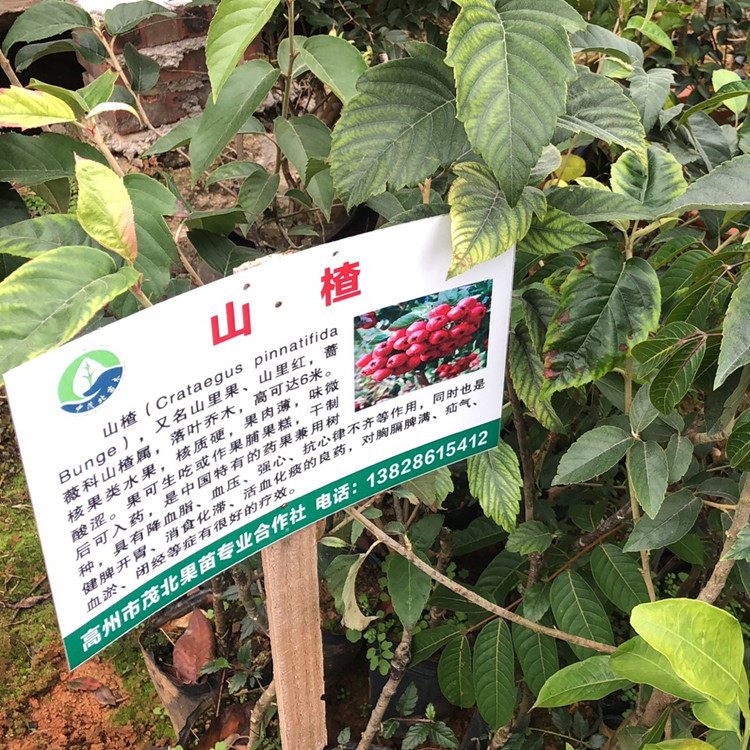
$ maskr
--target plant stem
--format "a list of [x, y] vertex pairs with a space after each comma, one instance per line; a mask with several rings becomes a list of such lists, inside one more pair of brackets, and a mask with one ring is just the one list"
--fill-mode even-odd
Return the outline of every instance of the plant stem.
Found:
[[486, 610], [504, 619], [545, 635], [606, 654], [610, 654], [617, 650], [613, 646], [584, 638], [553, 628], [540, 625], [490, 601], [470, 590], [436, 570], [412, 552], [392, 538], [354, 508], [350, 508], [345, 511], [356, 519], [375, 538], [384, 544], [390, 549], [410, 561], [413, 565], [450, 590]]
[[250, 717], [248, 733], [248, 748], [255, 748], [260, 738], [261, 731], [264, 718], [276, 694], [275, 687], [275, 682], [272, 680], [263, 692], [253, 708]]
[[144, 308], [153, 306], [153, 304], [146, 296], [143, 292], [139, 285], [137, 286], [129, 288], [131, 293], [135, 297]]
[[5, 74], [12, 86], [23, 87], [23, 85], [18, 78], [7, 57], [0, 51], [0, 67]]
[[90, 133], [93, 140], [96, 145], [105, 157], [109, 165], [118, 176], [123, 177], [125, 172], [117, 161], [107, 145], [96, 123], [92, 122], [91, 127], [85, 130]]
[[[288, 119], [290, 107], [291, 92], [293, 81], [294, 62], [297, 55], [294, 48], [294, 16], [295, 10], [294, 6], [295, 0], [286, 0], [287, 10], [287, 34], [289, 43], [287, 72], [285, 74], [285, 79], [282, 103], [282, 110], [281, 115], [284, 120]], [[282, 158], [282, 152], [277, 142], [276, 147], [276, 154], [275, 173], [279, 174], [281, 170]]]
[[411, 658], [410, 648], [412, 639], [412, 632], [404, 628], [401, 640], [395, 650], [391, 663], [389, 679], [385, 684], [355, 750], [368, 750], [380, 729], [384, 715], [397, 689], [402, 681]]
[[227, 627], [224, 609], [224, 603], [220, 577], [216, 576], [211, 580], [212, 600], [212, 604], [214, 615], [214, 622], [216, 635], [220, 650], [223, 654], [225, 650], [226, 644]]

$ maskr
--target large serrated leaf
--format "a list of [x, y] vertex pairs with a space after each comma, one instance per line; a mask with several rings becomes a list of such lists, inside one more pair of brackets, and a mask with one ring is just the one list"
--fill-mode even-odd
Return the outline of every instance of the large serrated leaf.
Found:
[[615, 193], [607, 189], [601, 189], [593, 187], [573, 187], [569, 186], [555, 189], [547, 194], [548, 205], [570, 214], [587, 223], [635, 220], [652, 218], [654, 211], [626, 195]]
[[457, 86], [458, 117], [463, 122], [472, 145], [489, 166], [511, 205], [517, 203], [544, 148], [550, 143], [558, 115], [563, 113], [568, 83], [576, 76], [566, 29], [550, 12], [550, 7], [563, 9], [568, 5], [563, 2], [501, 2], [496, 6], [492, 0], [465, 0], [449, 34], [447, 63], [454, 68]]
[[281, 0], [221, 0], [210, 24], [206, 42], [206, 59], [214, 100], [216, 100], [248, 46], [258, 34], [269, 19]]
[[721, 164], [689, 185], [686, 191], [670, 205], [668, 213], [681, 213], [690, 209], [707, 209], [725, 211], [750, 210], [750, 155], [740, 155]]
[[105, 26], [110, 35], [118, 35], [126, 33], [134, 29], [143, 21], [154, 16], [175, 17], [175, 12], [169, 8], [148, 0], [138, 0], [134, 2], [120, 3], [106, 10], [104, 14], [104, 20]]
[[13, 45], [19, 42], [32, 42], [59, 35], [76, 28], [83, 28], [92, 26], [92, 20], [88, 13], [82, 8], [64, 0], [48, 0], [43, 3], [36, 3], [27, 8], [15, 21], [7, 33], [2, 44], [2, 49], [6, 54]]
[[455, 705], [463, 708], [467, 708], [473, 705], [475, 700], [472, 664], [472, 654], [469, 642], [464, 634], [450, 641], [443, 651], [438, 666], [438, 679], [441, 690], [446, 699]]
[[575, 33], [571, 36], [572, 49], [576, 52], [590, 51], [603, 53], [642, 68], [644, 61], [644, 55], [640, 45], [609, 30], [593, 24], [588, 24], [584, 29]]
[[674, 76], [674, 71], [663, 68], [655, 68], [645, 72], [642, 68], [635, 68], [630, 78], [630, 94], [639, 112], [646, 132], [651, 130], [655, 124], [666, 100], [669, 95]]
[[583, 661], [569, 665], [550, 677], [540, 691], [535, 706], [551, 708], [564, 706], [583, 701], [596, 701], [617, 690], [629, 687], [630, 681], [619, 676], [611, 669], [608, 656], [596, 655], [588, 658]]
[[518, 203], [511, 208], [490, 171], [478, 162], [464, 162], [453, 166], [457, 176], [450, 189], [449, 200], [451, 207], [451, 232], [453, 252], [449, 276], [461, 274], [477, 264], [489, 260], [506, 251], [528, 231], [534, 214], [540, 215], [545, 209], [545, 200], [542, 191], [526, 186]]
[[477, 499], [486, 515], [507, 531], [512, 530], [515, 526], [521, 499], [520, 490], [522, 483], [518, 459], [513, 449], [505, 443], [469, 459], [467, 471], [470, 491]]
[[714, 385], [714, 389], [720, 387], [725, 381], [729, 375], [750, 362], [750, 274], [746, 271], [742, 276], [732, 294], [723, 323], [721, 345]]
[[533, 345], [528, 330], [522, 322], [511, 335], [509, 355], [509, 370], [513, 385], [519, 397], [530, 410], [535, 418], [546, 428], [555, 432], [563, 432], [563, 426], [549, 399], [542, 395], [542, 387], [544, 383], [543, 370], [541, 359]]
[[452, 622], [421, 630], [415, 634], [412, 643], [411, 654], [412, 656], [410, 664], [413, 666], [427, 659], [461, 633], [462, 627], [460, 623]]
[[329, 87], [342, 102], [347, 103], [356, 93], [356, 83], [358, 79], [367, 68], [364, 59], [355, 46], [342, 37], [321, 34], [306, 38], [302, 36], [303, 44], [298, 50], [298, 59], [295, 63], [306, 65], [319, 80]]
[[559, 462], [553, 484], [574, 484], [586, 481], [605, 472], [614, 466], [625, 456], [628, 449], [635, 441], [632, 436], [619, 427], [612, 425], [602, 425], [583, 434], [570, 446]]
[[737, 419], [733, 427], [726, 446], [727, 456], [732, 467], [744, 471], [750, 471], [750, 410], [745, 410]]
[[691, 688], [675, 674], [669, 662], [665, 656], [648, 645], [639, 635], [622, 644], [610, 658], [610, 666], [618, 675], [635, 683], [644, 683], [682, 699], [692, 701], [701, 700], [705, 698], [701, 693]]
[[649, 600], [648, 594], [644, 580], [636, 562], [619, 547], [613, 544], [606, 543], [595, 548], [591, 555], [591, 569], [595, 582], [605, 596], [625, 614], [629, 614], [633, 607]]
[[693, 495], [689, 490], [685, 489], [666, 497], [655, 518], [643, 517], [637, 522], [623, 549], [627, 552], [656, 549], [666, 546], [680, 540], [692, 529], [702, 506], [701, 500]]
[[103, 306], [138, 282], [138, 273], [128, 265], [117, 270], [111, 257], [103, 251], [90, 247], [75, 246], [52, 249], [26, 263], [0, 283], [0, 374], [67, 341], [80, 331]]
[[604, 234], [579, 219], [553, 207], [548, 207], [546, 212], [541, 219], [534, 219], [525, 237], [518, 242], [519, 251], [542, 255], [555, 254], [593, 242], [605, 239]]
[[452, 73], [439, 50], [426, 44], [409, 46], [410, 57], [392, 61], [373, 67], [362, 74], [357, 83], [358, 93], [348, 101], [333, 132], [332, 155], [332, 174], [335, 187], [345, 198], [348, 209], [389, 188], [394, 189], [412, 185], [429, 177], [440, 168], [451, 164], [469, 149], [463, 128], [456, 118], [455, 94]]
[[74, 216], [69, 214], [48, 214], [0, 227], [0, 254], [5, 254], [28, 258], [32, 258], [54, 248], [77, 245], [81, 246], [93, 243]]
[[671, 203], [686, 191], [687, 184], [682, 172], [682, 167], [670, 153], [655, 145], [649, 145], [646, 160], [632, 151], [628, 151], [621, 155], [612, 166], [611, 177], [611, 187], [614, 192], [627, 195], [651, 210], [656, 215], [668, 211]]
[[668, 467], [666, 454], [663, 448], [655, 441], [647, 441], [637, 440], [628, 451], [627, 462], [628, 473], [635, 496], [639, 504], [650, 518], [655, 518], [665, 498], [668, 480]]
[[679, 598], [638, 605], [631, 614], [631, 626], [650, 646], [664, 655], [677, 675], [692, 688], [722, 703], [747, 702], [748, 683], [743, 664], [744, 646], [740, 622], [730, 613], [702, 601]]
[[646, 147], [644, 130], [638, 110], [619, 84], [601, 75], [593, 73], [586, 68], [578, 66], [576, 79], [569, 84], [566, 112], [559, 117], [558, 126], [574, 133], [582, 132], [608, 143], [615, 143], [634, 152], [644, 153]]
[[702, 362], [706, 351], [706, 337], [703, 335], [678, 344], [662, 362], [650, 386], [650, 398], [655, 407], [663, 414], [671, 412], [687, 393], [694, 380]]
[[[609, 619], [594, 591], [578, 573], [566, 570], [553, 581], [550, 593], [550, 601], [556, 624], [562, 631], [592, 640], [609, 644], [613, 644], [613, 636]], [[580, 660], [596, 653], [589, 649], [573, 643], [569, 645]]]
[[556, 641], [551, 637], [534, 631], [514, 623], [512, 627], [513, 641], [526, 684], [533, 694], [538, 695], [544, 684], [559, 668], [559, 662]]
[[431, 592], [432, 579], [401, 555], [394, 554], [388, 559], [387, 570], [388, 591], [391, 597], [394, 610], [404, 628], [411, 631], [419, 620], [425, 607]]
[[245, 63], [234, 69], [228, 77], [220, 95], [214, 100], [208, 101], [196, 129], [191, 138], [189, 150], [192, 176], [194, 183], [220, 154], [223, 149], [242, 127], [269, 91], [279, 76], [279, 72], [266, 61], [258, 59]]
[[642, 258], [631, 258], [625, 261], [619, 249], [607, 247], [591, 253], [587, 262], [571, 272], [561, 287], [561, 296], [559, 308], [547, 331], [545, 342], [545, 367], [549, 381], [546, 388], [551, 392], [585, 384], [601, 377], [623, 362], [632, 347], [646, 339], [649, 333], [657, 327], [661, 303], [660, 290], [656, 271]]
[[484, 627], [480, 632], [474, 644], [473, 667], [474, 693], [479, 713], [493, 731], [507, 723], [512, 716], [516, 697], [514, 678], [514, 668], [515, 662], [510, 630], [504, 621], [497, 619]]
[[518, 587], [522, 576], [522, 572], [527, 563], [526, 559], [521, 556], [503, 549], [488, 565], [477, 579], [476, 589], [489, 599], [496, 602], [502, 602], [509, 593]]

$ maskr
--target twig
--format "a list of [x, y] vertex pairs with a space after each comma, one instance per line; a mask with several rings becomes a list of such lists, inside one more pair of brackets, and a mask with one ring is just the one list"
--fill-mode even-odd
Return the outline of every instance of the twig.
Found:
[[356, 750], [368, 750], [380, 729], [383, 717], [391, 701], [403, 678], [411, 657], [410, 648], [413, 634], [408, 630], [404, 629], [401, 640], [395, 650], [391, 665], [389, 678], [382, 690], [368, 721], [367, 725], [360, 738]]
[[221, 647], [222, 652], [224, 650], [227, 628], [222, 590], [220, 583], [220, 577], [216, 576], [211, 580], [212, 600], [212, 606], [214, 614], [214, 622], [216, 635]]
[[133, 287], [129, 290], [144, 308], [153, 306], [153, 304], [146, 296], [143, 292], [139, 284]]
[[23, 85], [17, 76], [10, 63], [7, 57], [0, 51], [0, 67], [8, 79], [11, 85], [19, 87], [23, 87]]
[[252, 582], [245, 573], [240, 566], [236, 566], [230, 570], [233, 580], [237, 588], [239, 599], [246, 613], [255, 624], [264, 634], [268, 635], [268, 627], [257, 606], [252, 596], [251, 590]]
[[174, 240], [181, 263], [196, 286], [203, 286], [204, 282], [201, 278], [184, 253], [180, 246], [180, 235], [184, 227], [184, 223], [181, 222], [174, 234]]
[[261, 731], [264, 718], [276, 694], [275, 686], [275, 682], [272, 680], [263, 692], [253, 708], [250, 717], [248, 733], [248, 748], [255, 748], [256, 744], [260, 739]]
[[125, 173], [107, 145], [96, 123], [92, 122], [90, 128], [86, 127], [86, 132], [90, 133], [93, 141], [106, 158], [109, 165], [118, 176], [123, 177]]
[[384, 532], [354, 508], [350, 508], [345, 511], [353, 516], [374, 537], [393, 551], [409, 560], [413, 565], [450, 590], [458, 594], [472, 603], [504, 619], [545, 635], [606, 654], [610, 654], [617, 650], [613, 646], [584, 638], [553, 628], [538, 624], [490, 601], [442, 574]]

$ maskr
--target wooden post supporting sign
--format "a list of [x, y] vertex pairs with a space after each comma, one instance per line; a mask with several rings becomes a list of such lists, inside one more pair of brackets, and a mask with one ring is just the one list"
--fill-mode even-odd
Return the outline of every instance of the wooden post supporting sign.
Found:
[[327, 740], [325, 714], [322, 640], [317, 567], [317, 533], [315, 524], [262, 550], [262, 559], [273, 664], [274, 678], [279, 716], [282, 750], [324, 750]]

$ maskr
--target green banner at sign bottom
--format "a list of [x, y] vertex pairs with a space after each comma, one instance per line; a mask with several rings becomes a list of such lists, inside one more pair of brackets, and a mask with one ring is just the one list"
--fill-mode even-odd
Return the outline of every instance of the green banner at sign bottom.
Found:
[[168, 604], [201, 584], [267, 546], [321, 519], [370, 496], [441, 467], [487, 450], [497, 445], [500, 432], [500, 419], [449, 436], [408, 451], [363, 469], [299, 498], [291, 499], [284, 505], [228, 533], [179, 563], [152, 577], [138, 589], [94, 617], [64, 639], [65, 652], [71, 669], [79, 666]]

